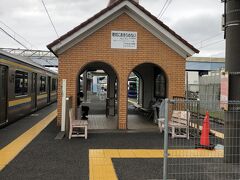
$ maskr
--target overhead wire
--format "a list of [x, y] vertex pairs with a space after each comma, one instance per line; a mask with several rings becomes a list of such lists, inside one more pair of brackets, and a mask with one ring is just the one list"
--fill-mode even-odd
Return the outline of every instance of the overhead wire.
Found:
[[165, 3], [162, 8], [160, 12], [157, 17], [159, 18], [163, 11], [169, 0], [166, 0]]
[[[0, 26], [0, 30], [6, 34], [8, 36], [19, 44], [27, 50], [31, 50], [30, 51], [32, 50], [30, 49], [21, 42], [15, 38], [15, 35], [19, 36], [20, 37], [31, 46], [32, 49], [33, 45], [22, 36], [15, 31], [5, 23], [4, 22], [0, 20], [0, 23], [7, 27], [9, 29], [14, 33], [14, 35], [12, 35], [5, 30], [1, 27]], [[55, 32], [57, 35], [59, 37], [55, 27], [47, 10], [45, 5], [43, 1], [42, 2], [43, 4], [50, 20], [54, 28]], [[53, 66], [54, 65], [50, 62], [48, 61], [50, 60], [45, 60], [45, 61], [49, 63], [49, 64]], [[42, 59], [42, 56], [41, 56], [38, 58], [43, 60], [45, 59]]]
[[202, 40], [195, 43], [194, 42], [195, 45], [199, 44], [203, 44], [201, 43], [208, 41], [217, 37], [223, 34], [223, 32], [219, 32], [221, 33], [218, 33], [207, 38]]
[[162, 13], [160, 17], [161, 18], [166, 11], [170, 4], [171, 4], [172, 0], [169, 0], [169, 2], [166, 7]]
[[226, 39], [222, 39], [222, 40], [211, 43], [208, 44], [204, 46], [199, 47], [198, 49], [200, 49], [214, 45], [224, 41]]
[[[4, 33], [9, 37], [19, 44], [26, 49], [24, 51], [28, 50], [31, 51], [33, 50], [30, 49], [21, 42], [18, 40], [12, 35], [5, 30], [1, 27], [0, 26], [0, 30]], [[17, 35], [21, 37], [21, 38], [32, 46], [33, 45], [24, 38], [24, 37], [17, 33], [11, 28], [7, 25], [1, 21], [0, 22], [3, 24], [13, 32], [14, 32], [14, 36], [15, 34]], [[39, 60], [43, 60], [47, 62], [49, 65], [54, 66], [55, 66], [55, 65], [51, 63], [48, 59], [44, 60], [46, 59], [43, 59], [43, 56], [39, 56], [38, 58]], [[31, 56], [30, 54], [29, 58]]]
[[26, 49], [28, 49], [28, 47], [27, 47], [22, 43], [10, 34], [1, 27], [0, 28], [4, 33], [15, 41], [19, 44]]
[[[48, 17], [55, 32], [58, 38], [59, 38], [59, 35], [54, 24], [50, 15], [45, 4], [43, 0], [41, 0], [42, 3], [46, 12]], [[46, 63], [47, 61], [50, 65], [54, 65], [48, 61], [50, 60], [46, 60]]]
[[161, 18], [166, 11], [169, 6], [172, 2], [172, 0], [166, 0], [166, 1], [158, 16], [158, 18]]
[[57, 32], [56, 28], [51, 18], [49, 13], [43, 0], [41, 0], [42, 3], [47, 14], [53, 28], [58, 38], [59, 38], [59, 36]]
[[[1, 20], [0, 21], [1, 25], [2, 24], [14, 33], [14, 35], [17, 35], [18, 36], [27, 43], [31, 46], [31, 50], [33, 47], [33, 45], [21, 35], [15, 31], [9, 26]], [[16, 38], [15, 37], [15, 39], [16, 39]]]
[[[201, 46], [198, 48], [200, 49], [210, 46], [212, 46], [213, 45], [224, 41], [224, 39], [223, 39], [219, 41], [215, 42], [202, 46], [202, 44], [202, 43], [213, 39], [217, 37], [223, 33], [221, 32], [219, 33], [218, 33], [212, 36], [200, 41], [196, 43], [194, 43], [195, 45], [200, 44], [201, 44]], [[172, 2], [172, 0], [166, 0], [160, 12], [157, 17], [160, 19], [166, 11], [169, 6]]]

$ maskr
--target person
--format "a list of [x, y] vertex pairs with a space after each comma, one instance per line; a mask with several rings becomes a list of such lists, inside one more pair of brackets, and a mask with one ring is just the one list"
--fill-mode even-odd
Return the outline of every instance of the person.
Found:
[[160, 108], [162, 111], [161, 107], [163, 103], [162, 104], [163, 100], [159, 98], [158, 100], [157, 98], [155, 102], [152, 106], [154, 110], [154, 122], [157, 123], [157, 119], [161, 117], [159, 116], [162, 116], [162, 114], [160, 114]]
[[88, 118], [87, 115], [88, 117], [89, 107], [87, 106], [82, 106], [82, 115], [81, 119], [84, 120], [88, 120]]
[[[88, 117], [89, 107], [87, 106], [81, 106], [82, 117], [80, 118], [83, 120], [88, 120], [88, 118], [87, 115]], [[77, 95], [77, 105], [78, 107], [82, 104], [81, 97], [82, 99], [84, 95], [83, 92], [79, 92]]]
[[77, 106], [79, 107], [82, 102], [81, 99], [83, 97], [83, 93], [82, 92], [78, 92], [77, 97]]

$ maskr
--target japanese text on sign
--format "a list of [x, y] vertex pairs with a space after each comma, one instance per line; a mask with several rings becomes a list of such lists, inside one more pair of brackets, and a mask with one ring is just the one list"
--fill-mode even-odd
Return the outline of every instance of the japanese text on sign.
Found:
[[121, 31], [112, 31], [111, 34], [111, 48], [126, 49], [137, 49], [137, 32]]

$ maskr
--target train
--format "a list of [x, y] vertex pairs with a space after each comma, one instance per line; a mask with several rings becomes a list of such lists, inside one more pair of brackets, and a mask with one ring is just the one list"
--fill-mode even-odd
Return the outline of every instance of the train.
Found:
[[46, 68], [34, 62], [30, 59], [26, 57], [17, 56], [7, 52], [0, 50], [0, 127], [5, 126], [21, 118], [54, 102], [56, 102], [57, 98], [57, 83], [58, 77], [57, 73]]
[[128, 97], [131, 98], [137, 98], [137, 82], [134, 80], [129, 80], [128, 83]]

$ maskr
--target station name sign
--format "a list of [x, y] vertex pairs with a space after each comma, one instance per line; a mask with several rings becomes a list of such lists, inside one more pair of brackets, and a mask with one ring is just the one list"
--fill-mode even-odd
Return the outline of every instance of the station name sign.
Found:
[[111, 31], [111, 48], [122, 49], [137, 49], [137, 32], [123, 31]]

